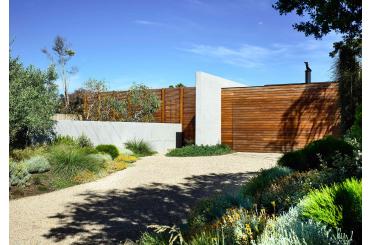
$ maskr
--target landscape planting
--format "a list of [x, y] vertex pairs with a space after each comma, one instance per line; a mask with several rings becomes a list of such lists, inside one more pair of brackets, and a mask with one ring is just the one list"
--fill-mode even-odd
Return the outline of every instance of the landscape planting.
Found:
[[11, 159], [9, 165], [10, 170], [9, 174], [10, 198], [17, 198], [25, 196], [39, 194], [95, 180], [103, 177], [111, 173], [125, 169], [138, 159], [134, 156], [120, 154], [115, 146], [97, 146], [97, 149], [92, 147], [94, 145], [84, 136], [75, 138], [63, 136], [65, 137], [58, 137], [51, 143], [26, 148], [22, 150], [15, 150], [11, 152]]

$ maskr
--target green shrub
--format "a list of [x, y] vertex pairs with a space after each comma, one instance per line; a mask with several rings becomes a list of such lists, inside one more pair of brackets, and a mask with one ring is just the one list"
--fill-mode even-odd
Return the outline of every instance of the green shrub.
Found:
[[156, 152], [154, 151], [153, 151], [150, 145], [146, 142], [142, 140], [138, 140], [134, 139], [125, 143], [126, 148], [130, 150], [134, 153], [139, 156], [149, 156], [154, 154]]
[[338, 139], [332, 136], [328, 136], [322, 139], [314, 141], [307, 145], [302, 149], [297, 151], [284, 154], [278, 162], [279, 166], [285, 166], [289, 167], [293, 169], [302, 171], [312, 169], [319, 169], [321, 166], [321, 164], [325, 164], [329, 167], [335, 167], [332, 164], [334, 156], [338, 152], [344, 155], [353, 156], [353, 147], [345, 141]]
[[297, 150], [290, 152], [285, 153], [278, 161], [278, 165], [283, 166], [285, 166], [295, 170], [301, 170], [299, 171], [307, 170], [310, 168], [309, 164], [306, 158], [305, 151], [301, 149], [302, 150]]
[[97, 154], [92, 154], [91, 157], [96, 158], [102, 161], [110, 161], [112, 160], [111, 155], [110, 155], [106, 153], [101, 153]]
[[89, 147], [84, 147], [80, 148], [81, 152], [87, 154], [87, 155], [90, 154], [97, 154], [101, 153], [95, 148], [91, 147], [87, 146]]
[[58, 135], [58, 137], [57, 135], [53, 142], [54, 145], [69, 145], [76, 146], [78, 145], [76, 141], [73, 137], [69, 136]]
[[47, 151], [47, 147], [43, 145], [40, 146], [28, 147], [24, 149], [16, 149], [12, 150], [9, 157], [15, 161], [20, 161], [28, 159], [32, 157], [32, 156], [41, 155], [45, 154]]
[[249, 211], [243, 208], [232, 208], [227, 210], [223, 217], [215, 224], [216, 227], [223, 229], [223, 235], [225, 244], [249, 244], [252, 242], [263, 232], [267, 222], [269, 220], [270, 216], [266, 214], [265, 210], [261, 210], [260, 212], [254, 211]]
[[81, 147], [91, 147], [92, 149], [93, 145], [93, 144], [89, 138], [84, 134], [83, 134], [76, 139], [77, 144]]
[[212, 223], [221, 217], [225, 214], [227, 209], [234, 207], [242, 207], [247, 209], [252, 207], [252, 202], [249, 197], [245, 197], [240, 193], [236, 194], [226, 194], [200, 200], [191, 210], [188, 217], [188, 224], [190, 232], [192, 233], [199, 230], [206, 225]]
[[170, 151], [166, 154], [166, 156], [179, 157], [185, 157], [202, 156], [206, 156], [221, 155], [228, 154], [232, 152], [229, 146], [221, 144], [217, 144], [219, 145], [210, 145], [212, 146], [206, 145], [188, 145], [181, 148], [177, 148]]
[[105, 167], [105, 163], [102, 159], [97, 159], [91, 155], [88, 155], [79, 148], [70, 147], [66, 146], [60, 146], [58, 147], [54, 147], [49, 155], [49, 159], [52, 166], [53, 172], [60, 176], [62, 176], [70, 179], [80, 172], [84, 170], [88, 170], [94, 173], [97, 173]]
[[348, 142], [352, 143], [356, 148], [361, 150], [362, 148], [362, 105], [359, 105], [356, 110], [354, 123], [353, 124], [351, 128], [346, 132], [345, 139]]
[[205, 232], [201, 232], [195, 235], [188, 243], [190, 245], [215, 245], [224, 244], [224, 242], [222, 236], [221, 231], [217, 230], [211, 230], [213, 231]]
[[307, 172], [294, 172], [291, 174], [275, 180], [271, 183], [266, 188], [261, 191], [261, 198], [258, 203], [260, 207], [261, 206], [265, 208], [270, 211], [275, 211], [276, 213], [288, 210], [291, 206], [295, 206], [299, 201], [313, 189], [318, 189], [325, 185], [329, 185], [338, 182], [342, 182], [345, 178], [333, 170], [327, 171], [312, 170]]
[[343, 179], [349, 178], [351, 177], [355, 177], [359, 179], [362, 178], [362, 159], [361, 155], [357, 152], [355, 152], [353, 156], [343, 155], [340, 153], [336, 153], [334, 157], [333, 158], [332, 165], [336, 170], [337, 168], [337, 173], [338, 175], [343, 177]]
[[146, 232], [142, 234], [139, 241], [138, 242], [139, 245], [169, 245], [168, 241], [165, 237], [158, 234]]
[[244, 195], [246, 196], [250, 196], [255, 197], [255, 201], [258, 201], [263, 190], [268, 186], [275, 180], [282, 177], [286, 176], [292, 173], [292, 170], [286, 167], [279, 167], [277, 166], [272, 168], [263, 170], [256, 176], [251, 179], [245, 184], [243, 186], [241, 190]]
[[49, 162], [45, 156], [35, 156], [28, 159], [24, 161], [24, 162], [27, 168], [27, 171], [30, 173], [42, 173], [50, 170], [50, 166]]
[[300, 203], [301, 213], [303, 217], [315, 220], [315, 221], [322, 222], [334, 228], [341, 227], [343, 232], [348, 234], [353, 230], [353, 239], [357, 241], [361, 240], [362, 210], [362, 184], [361, 180], [349, 179], [341, 183], [337, 184], [330, 187], [326, 187], [309, 193]]
[[27, 167], [24, 162], [18, 162], [10, 161], [9, 164], [9, 184], [12, 185], [18, 186], [22, 186], [26, 185], [27, 181], [29, 180], [31, 176], [27, 170]]
[[346, 245], [351, 244], [351, 240], [345, 233], [341, 233], [339, 229], [335, 230], [329, 228], [325, 225], [311, 220], [304, 222], [301, 220], [298, 207], [290, 209], [288, 212], [276, 218], [273, 218], [268, 221], [264, 231], [254, 243], [254, 244], [265, 245], [300, 245], [304, 244], [313, 245], [326, 245], [330, 244], [339, 245]]
[[108, 145], [98, 145], [96, 148], [99, 152], [106, 153], [110, 155], [111, 155], [112, 159], [114, 159], [119, 155], [119, 151], [117, 147], [115, 145], [111, 145], [107, 144]]
[[57, 78], [57, 74], [53, 65], [49, 66], [47, 70], [41, 70], [31, 65], [26, 68], [22, 63], [19, 58], [13, 58], [10, 53], [9, 62], [9, 143], [10, 149], [21, 148], [32, 143], [35, 139], [40, 140], [44, 140], [50, 137], [53, 131], [54, 122], [52, 119], [53, 114], [55, 114], [58, 104], [58, 88], [55, 82]]

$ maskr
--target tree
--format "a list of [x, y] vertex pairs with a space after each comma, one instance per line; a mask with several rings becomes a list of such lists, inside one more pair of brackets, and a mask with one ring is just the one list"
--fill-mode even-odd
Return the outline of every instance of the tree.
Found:
[[50, 136], [53, 130], [53, 121], [51, 118], [57, 109], [58, 101], [58, 94], [57, 85], [54, 83], [57, 77], [54, 66], [50, 66], [45, 72], [32, 66], [25, 68], [22, 64], [19, 58], [12, 58], [10, 55], [9, 62], [9, 123], [10, 149], [22, 147], [31, 144], [35, 140], [42, 138], [46, 136]]
[[169, 88], [179, 88], [184, 87], [186, 86], [181, 83], [179, 83], [175, 85], [170, 85]]
[[46, 48], [42, 49], [42, 52], [45, 53], [52, 63], [58, 67], [58, 73], [63, 85], [64, 95], [65, 108], [69, 108], [69, 97], [68, 93], [69, 81], [69, 75], [77, 73], [77, 67], [73, 66], [69, 67], [67, 65], [68, 61], [75, 55], [75, 51], [71, 49], [71, 45], [67, 43], [66, 39], [60, 36], [57, 36], [54, 41], [54, 44], [52, 48], [54, 54], [50, 53]]
[[325, 1], [313, 0], [278, 0], [273, 6], [274, 9], [278, 10], [281, 15], [290, 13], [294, 10], [298, 16], [309, 16], [309, 21], [304, 21], [294, 24], [293, 27], [300, 32], [304, 32], [306, 36], [312, 35], [317, 39], [319, 39], [333, 31], [342, 34], [343, 41], [334, 43], [334, 50], [331, 54], [331, 56], [336, 55], [338, 51], [342, 46], [346, 45], [353, 49], [357, 53], [361, 53], [362, 23], [362, 0], [329, 0]]
[[346, 46], [342, 46], [338, 51], [338, 55], [335, 59], [333, 70], [333, 74], [334, 78], [338, 83], [338, 87], [340, 100], [341, 118], [341, 128], [343, 132], [347, 132], [348, 129], [353, 125], [355, 118], [356, 110], [358, 106], [362, 104], [362, 72], [361, 61], [359, 57], [355, 54], [353, 50]]
[[144, 122], [150, 122], [154, 120], [153, 114], [159, 110], [161, 102], [159, 98], [146, 86], [142, 84], [133, 84], [128, 91], [126, 99], [128, 107], [128, 116], [127, 121]]
[[361, 104], [362, 98], [362, 68], [361, 64], [362, 50], [362, 0], [329, 0], [325, 1], [311, 0], [278, 0], [273, 6], [274, 9], [278, 10], [281, 15], [290, 13], [294, 10], [298, 16], [302, 16], [306, 15], [310, 20], [293, 24], [293, 27], [300, 32], [304, 32], [306, 36], [313, 35], [317, 40], [333, 31], [342, 35], [342, 40], [334, 43], [334, 49], [329, 55], [336, 58], [335, 64], [333, 68], [334, 79], [339, 83], [339, 88], [341, 111], [341, 126], [344, 133], [352, 126], [355, 116], [356, 108]]
[[127, 116], [127, 106], [125, 101], [116, 98], [107, 93], [107, 87], [106, 82], [94, 79], [90, 79], [84, 83], [84, 88], [81, 90], [86, 97], [88, 101], [87, 111], [85, 111], [85, 120], [110, 121], [123, 121]]

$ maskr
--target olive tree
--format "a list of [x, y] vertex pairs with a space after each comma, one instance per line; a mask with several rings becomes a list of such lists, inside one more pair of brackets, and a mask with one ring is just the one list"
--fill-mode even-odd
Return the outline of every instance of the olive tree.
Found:
[[126, 99], [128, 106], [128, 121], [143, 122], [150, 122], [154, 120], [153, 116], [155, 112], [159, 110], [161, 102], [159, 98], [145, 85], [141, 84], [133, 84], [128, 91]]
[[105, 121], [123, 121], [127, 116], [127, 106], [125, 102], [114, 97], [107, 93], [107, 87], [106, 82], [94, 79], [88, 79], [84, 84], [84, 88], [80, 90], [82, 90], [88, 101], [87, 107], [84, 115], [86, 120]]
[[31, 144], [36, 139], [50, 135], [53, 130], [53, 121], [51, 117], [56, 111], [58, 103], [58, 90], [55, 81], [57, 77], [54, 66], [50, 66], [45, 72], [33, 66], [24, 67], [19, 58], [14, 58], [10, 57], [9, 62], [9, 125], [10, 147], [11, 149], [25, 146]]
[[148, 87], [142, 84], [134, 84], [125, 92], [123, 97], [119, 99], [114, 93], [108, 91], [106, 82], [93, 79], [90, 79], [85, 82], [84, 86], [81, 90], [87, 99], [87, 104], [84, 115], [85, 120], [110, 121], [121, 121], [144, 122], [149, 122], [154, 120], [153, 114], [160, 109], [160, 99]]

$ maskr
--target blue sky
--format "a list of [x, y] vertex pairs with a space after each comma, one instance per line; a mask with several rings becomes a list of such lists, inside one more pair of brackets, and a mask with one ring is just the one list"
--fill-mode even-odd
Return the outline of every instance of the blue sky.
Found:
[[79, 72], [71, 78], [70, 91], [82, 86], [83, 82], [90, 78], [106, 80], [110, 89], [126, 89], [134, 82], [141, 82], [153, 88], [167, 87], [171, 84], [181, 82], [188, 86], [194, 86], [196, 71], [204, 71], [249, 85], [257, 85], [304, 82], [304, 61], [309, 61], [313, 71], [312, 81], [328, 81], [332, 79], [330, 69], [333, 61], [328, 55], [332, 48], [332, 43], [339, 39], [334, 33], [320, 40], [316, 40], [294, 30], [291, 25], [301, 19], [294, 15], [281, 16], [271, 6], [274, 1], [263, 0], [107, 0], [10, 0], [10, 38], [14, 39], [12, 54], [21, 58], [24, 64], [32, 64], [41, 68], [47, 67], [49, 61], [41, 51], [43, 47], [51, 48], [55, 35], [61, 35], [69, 41], [77, 54], [69, 63], [79, 68]]

